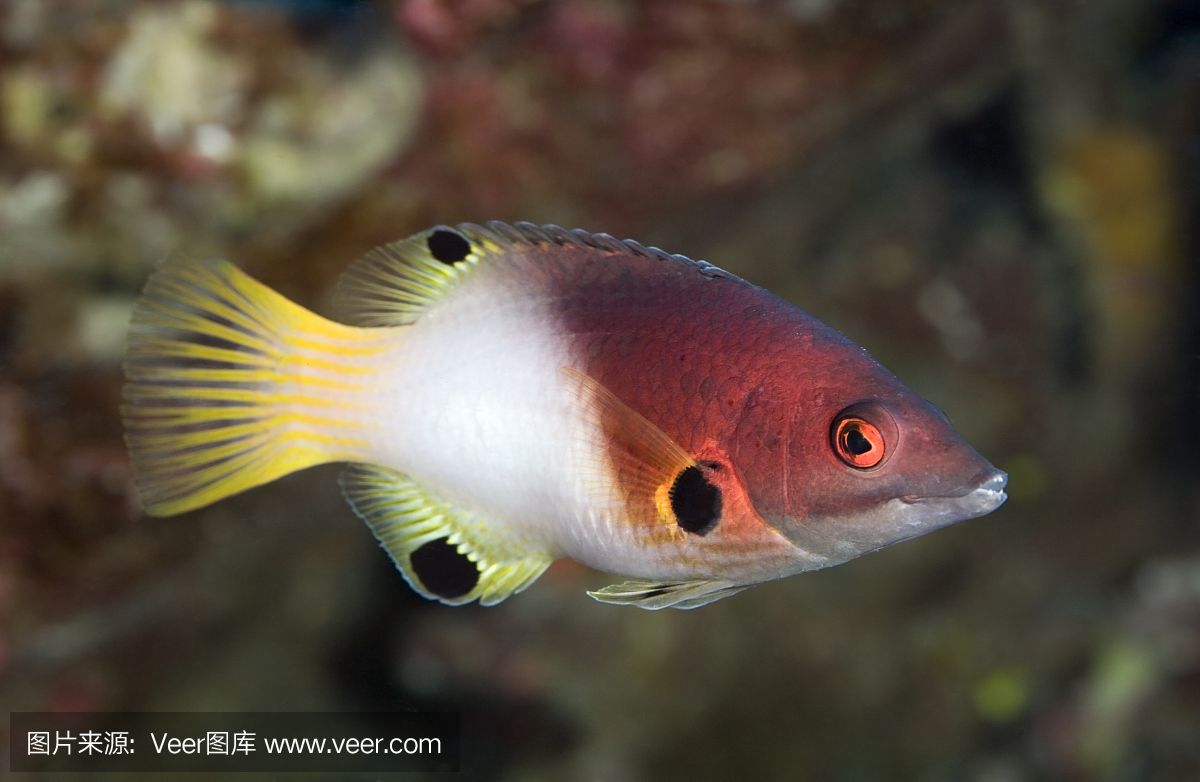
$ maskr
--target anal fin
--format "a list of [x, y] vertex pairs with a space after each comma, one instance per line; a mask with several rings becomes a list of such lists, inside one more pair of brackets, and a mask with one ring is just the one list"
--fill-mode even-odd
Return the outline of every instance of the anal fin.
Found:
[[719, 580], [703, 580], [666, 581], [658, 582], [652, 581], [632, 580], [593, 591], [589, 591], [588, 595], [601, 602], [619, 605], [630, 605], [649, 610], [656, 610], [664, 608], [693, 609], [732, 595], [748, 587]]
[[355, 463], [341, 475], [341, 488], [357, 514], [366, 522], [412, 588], [425, 597], [450, 605], [460, 605], [477, 600], [486, 607], [500, 602], [532, 584], [553, 560], [551, 553], [515, 535], [498, 530], [495, 525], [431, 496], [404, 474], [384, 468]]

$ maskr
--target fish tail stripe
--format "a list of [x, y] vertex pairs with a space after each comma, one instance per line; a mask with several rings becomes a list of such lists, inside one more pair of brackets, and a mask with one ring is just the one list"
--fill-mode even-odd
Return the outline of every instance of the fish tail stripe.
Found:
[[306, 353], [299, 355], [290, 355], [280, 358], [280, 366], [288, 372], [297, 372], [304, 371], [307, 375], [309, 369], [329, 373], [364, 374], [374, 370], [371, 366], [359, 365], [322, 358], [318, 358], [310, 354]]
[[[179, 425], [198, 425], [203, 427], [213, 421], [222, 421], [229, 422], [235, 419], [244, 420], [261, 412], [257, 406], [216, 406], [218, 407], [180, 408], [163, 407], [159, 408], [147, 408], [139, 411], [138, 421], [145, 423], [154, 420], [154, 424], [171, 423]], [[254, 417], [255, 422], [262, 419]]]
[[[261, 316], [261, 309], [254, 302], [247, 302], [243, 296], [229, 288], [231, 275], [211, 264], [184, 269], [173, 278], [151, 278], [145, 293], [157, 297], [149, 301], [152, 305], [173, 312], [172, 321], [185, 323], [218, 318], [239, 329], [246, 335], [261, 334], [268, 325]], [[180, 268], [180, 263], [169, 263], [170, 268]], [[215, 290], [215, 286], [222, 286], [224, 290]]]
[[[314, 351], [325, 354], [353, 357], [358, 357], [376, 355], [383, 351], [384, 345], [352, 345], [334, 340], [320, 339], [314, 339], [299, 335], [294, 335], [288, 340], [295, 348], [300, 349]], [[349, 368], [354, 368], [353, 364], [344, 364]]]
[[363, 458], [367, 450], [365, 396], [371, 371], [389, 344], [381, 330], [357, 329], [326, 320], [291, 302], [224, 261], [190, 262], [169, 261], [151, 277], [132, 317], [122, 412], [137, 483], [148, 513], [173, 516], [319, 463]]
[[[263, 362], [243, 360], [234, 352], [229, 359], [218, 364], [184, 365], [169, 368], [169, 377], [163, 367], [154, 365], [150, 362], [128, 364], [129, 379], [143, 379], [151, 377], [165, 381], [170, 380], [188, 382], [198, 379], [205, 379], [215, 383], [244, 383], [246, 368], [256, 369], [276, 382], [282, 382], [297, 376], [302, 376], [305, 385], [347, 390], [360, 390], [363, 384], [340, 380], [329, 375], [339, 372], [345, 366], [347, 373], [367, 374], [372, 370], [368, 367], [342, 365], [331, 362], [320, 362], [301, 358], [284, 359], [278, 368], [270, 367]], [[186, 352], [168, 349], [159, 352], [140, 350], [135, 354], [130, 353], [129, 358], [190, 358]], [[314, 368], [327, 374], [313, 374]], [[213, 368], [216, 366], [229, 367], [225, 369]]]
[[254, 366], [266, 366], [264, 359], [253, 353], [203, 345], [188, 344], [157, 338], [148, 338], [143, 340], [136, 346], [136, 350], [130, 350], [126, 356], [156, 360], [163, 363], [169, 359], [190, 359], [196, 362], [214, 362], [225, 365]]
[[[169, 334], [177, 337], [182, 334], [201, 333], [210, 339], [218, 339], [229, 345], [235, 345], [246, 351], [254, 351], [250, 354], [258, 360], [270, 354], [270, 342], [258, 338], [254, 335], [215, 320], [195, 316], [189, 313], [169, 310], [166, 305], [152, 302], [142, 310], [147, 318], [154, 317], [158, 328], [157, 332], [165, 336]], [[161, 291], [154, 295], [165, 295]]]

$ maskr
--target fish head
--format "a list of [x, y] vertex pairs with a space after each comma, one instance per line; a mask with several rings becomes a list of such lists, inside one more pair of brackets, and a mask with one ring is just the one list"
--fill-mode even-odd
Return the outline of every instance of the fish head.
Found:
[[746, 491], [763, 519], [789, 539], [816, 566], [833, 565], [949, 525], [990, 513], [1005, 501], [1006, 476], [962, 439], [944, 413], [909, 389], [859, 349], [822, 371], [809, 364], [807, 377], [787, 388], [772, 401], [758, 406], [762, 417], [748, 425], [761, 432], [775, 426], [777, 444], [769, 455], [761, 450], [761, 437], [747, 456]]

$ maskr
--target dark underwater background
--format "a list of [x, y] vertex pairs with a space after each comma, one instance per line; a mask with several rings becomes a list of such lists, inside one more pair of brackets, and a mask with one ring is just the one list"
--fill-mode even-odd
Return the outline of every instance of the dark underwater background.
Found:
[[[1196, 780], [1200, 772], [1200, 6], [1184, 0], [966, 0], [949, 4], [922, 0], [486, 0], [266, 1], [2, 0], [0, 21], [0, 711], [370, 711], [448, 702], [463, 710], [466, 775], [483, 780]], [[130, 308], [160, 258], [225, 256], [302, 304], [326, 314], [337, 274], [364, 251], [435, 223], [520, 219], [612, 233], [711, 261], [774, 291], [842, 330], [948, 413], [968, 441], [1010, 475], [1010, 500], [994, 514], [832, 569], [768, 584], [693, 612], [646, 612], [597, 604], [582, 593], [612, 580], [563, 561], [526, 592], [496, 608], [446, 608], [413, 595], [338, 494], [336, 466], [320, 467], [176, 519], [141, 514], [118, 419], [124, 339]]]

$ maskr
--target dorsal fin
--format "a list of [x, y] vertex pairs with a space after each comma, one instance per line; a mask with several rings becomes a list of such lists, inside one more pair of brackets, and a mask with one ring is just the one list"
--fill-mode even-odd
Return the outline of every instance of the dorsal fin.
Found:
[[502, 531], [477, 516], [436, 499], [402, 473], [363, 464], [353, 464], [341, 476], [342, 489], [357, 514], [367, 523], [411, 587], [423, 596], [453, 606], [477, 600], [484, 606], [496, 604], [531, 585], [554, 559], [549, 552]]
[[632, 240], [619, 240], [605, 233], [594, 234], [579, 229], [569, 230], [553, 225], [539, 226], [525, 222], [510, 224], [494, 221], [483, 226], [467, 223], [450, 226], [436, 226], [399, 241], [373, 249], [349, 267], [339, 282], [335, 295], [335, 310], [340, 321], [359, 326], [397, 326], [414, 322], [428, 305], [442, 297], [478, 266], [512, 256], [514, 250], [531, 247], [566, 246], [596, 250], [599, 258], [615, 255], [650, 257], [694, 266], [702, 273], [717, 276], [725, 273], [710, 264], [642, 245]]

